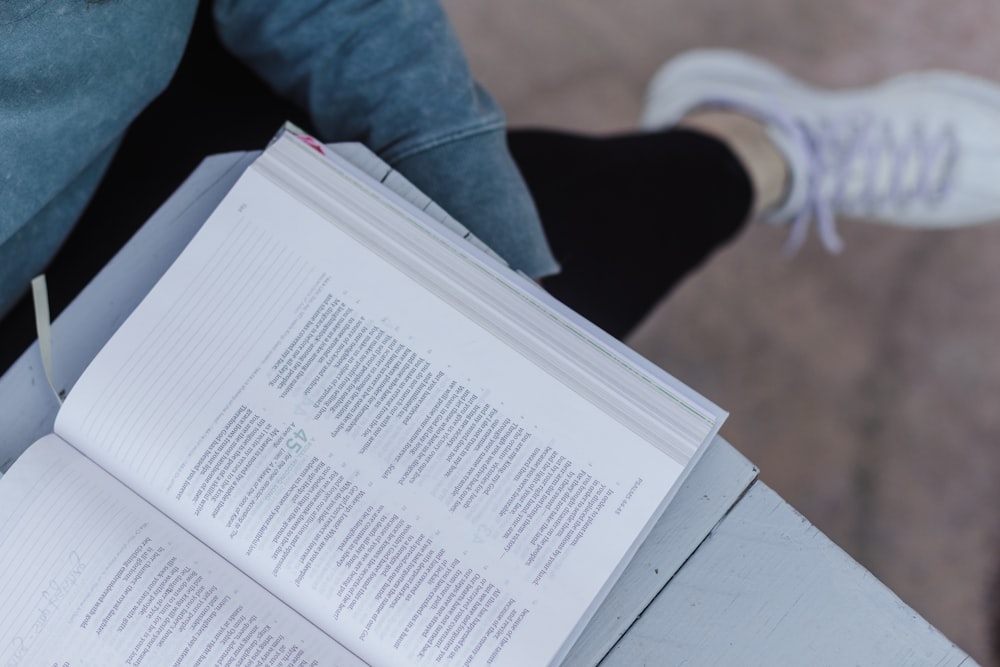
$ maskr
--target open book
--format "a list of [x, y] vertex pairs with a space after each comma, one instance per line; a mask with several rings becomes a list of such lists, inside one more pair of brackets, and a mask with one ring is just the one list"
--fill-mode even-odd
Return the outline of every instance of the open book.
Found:
[[440, 224], [355, 166], [287, 129], [247, 170], [171, 268], [88, 367], [59, 411], [54, 432], [30, 446], [0, 481], [0, 665], [415, 665], [556, 664], [564, 657], [721, 423], [722, 411], [554, 302], [536, 285]]

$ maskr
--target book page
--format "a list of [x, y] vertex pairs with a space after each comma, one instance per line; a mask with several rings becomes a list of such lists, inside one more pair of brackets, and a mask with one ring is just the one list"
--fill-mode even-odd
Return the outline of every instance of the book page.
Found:
[[74, 387], [57, 423], [58, 432], [263, 585], [371, 664], [534, 664], [554, 661], [593, 609], [659, 511], [682, 466], [342, 230], [250, 169], [170, 271]]
[[6, 667], [48, 665], [267, 665], [297, 667], [335, 664], [356, 667], [363, 663], [277, 599], [273, 597], [59, 439], [51, 435], [32, 446], [0, 482], [0, 569], [0, 664]]

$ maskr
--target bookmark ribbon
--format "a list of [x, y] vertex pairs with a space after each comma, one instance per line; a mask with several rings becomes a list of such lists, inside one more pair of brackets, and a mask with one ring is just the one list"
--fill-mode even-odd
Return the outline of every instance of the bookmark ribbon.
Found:
[[34, 308], [36, 329], [38, 336], [39, 349], [44, 372], [50, 387], [60, 405], [62, 404], [62, 399], [55, 385], [51, 360], [52, 354], [51, 321], [45, 274], [41, 274], [32, 279], [31, 285]]

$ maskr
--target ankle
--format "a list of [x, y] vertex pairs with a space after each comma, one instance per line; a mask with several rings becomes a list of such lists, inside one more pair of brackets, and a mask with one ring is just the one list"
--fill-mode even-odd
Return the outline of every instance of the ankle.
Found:
[[766, 126], [749, 116], [735, 111], [712, 109], [693, 110], [677, 122], [677, 127], [693, 130], [709, 135], [725, 144], [735, 155], [745, 169], [753, 187], [754, 203], [751, 216], [755, 218], [767, 211], [777, 208], [787, 197], [789, 188], [790, 170], [785, 157], [768, 135]]

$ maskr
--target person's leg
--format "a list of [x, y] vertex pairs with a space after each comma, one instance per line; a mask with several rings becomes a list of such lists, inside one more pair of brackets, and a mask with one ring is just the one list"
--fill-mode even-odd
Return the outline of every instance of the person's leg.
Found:
[[[541, 282], [553, 295], [613, 335], [623, 337], [685, 276], [701, 264], [712, 252], [735, 236], [754, 209], [755, 185], [733, 143], [713, 137], [707, 127], [694, 132], [682, 129], [599, 138], [547, 131], [511, 130], [508, 144], [534, 198], [553, 249], [563, 268], [560, 273]], [[740, 147], [745, 143], [736, 133], [731, 133]]]

